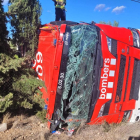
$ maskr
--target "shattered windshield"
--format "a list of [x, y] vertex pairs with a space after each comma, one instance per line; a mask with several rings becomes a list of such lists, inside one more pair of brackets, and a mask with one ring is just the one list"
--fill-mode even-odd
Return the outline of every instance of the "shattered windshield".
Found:
[[74, 128], [80, 125], [81, 121], [87, 121], [89, 111], [92, 92], [93, 87], [94, 83], [94, 64], [96, 52], [96, 44], [98, 40], [97, 30], [95, 26], [87, 25], [78, 25], [74, 26], [71, 26], [71, 33], [72, 37], [71, 41], [71, 45], [69, 49], [67, 68], [64, 83], [64, 87], [61, 100], [61, 108], [62, 109], [58, 110], [60, 118], [65, 122], [67, 122], [68, 127], [69, 129]]

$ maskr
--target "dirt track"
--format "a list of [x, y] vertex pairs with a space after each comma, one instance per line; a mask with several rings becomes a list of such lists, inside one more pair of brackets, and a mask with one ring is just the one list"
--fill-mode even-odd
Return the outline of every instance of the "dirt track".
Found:
[[24, 116], [18, 116], [8, 120], [8, 125], [9, 129], [7, 131], [3, 132], [0, 133], [0, 140], [140, 140], [140, 122], [133, 124], [124, 123], [116, 125], [117, 124], [111, 125], [104, 124], [100, 126], [91, 126], [85, 125], [79, 128], [77, 132], [72, 136], [70, 137], [65, 134], [66, 132], [59, 135], [57, 134], [50, 134], [48, 129], [47, 128], [45, 123], [41, 123], [40, 120], [35, 117], [36, 116], [28, 117], [28, 118]]

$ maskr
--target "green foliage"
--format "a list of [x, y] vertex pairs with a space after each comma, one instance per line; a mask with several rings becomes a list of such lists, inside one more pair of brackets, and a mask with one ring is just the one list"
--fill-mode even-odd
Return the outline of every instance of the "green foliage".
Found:
[[38, 111], [36, 115], [37, 115], [38, 119], [39, 117], [43, 123], [47, 121], [46, 116], [46, 112], [47, 114], [46, 110], [41, 110], [43, 111]]
[[119, 22], [115, 21], [114, 20], [113, 26], [119, 27], [117, 26], [119, 26]]
[[24, 59], [23, 58], [15, 59], [14, 59], [7, 55], [2, 53], [0, 53], [0, 65], [1, 63], [0, 68], [0, 72], [4, 73], [5, 75], [5, 73], [9, 75], [11, 73], [7, 73], [11, 71], [9, 70], [13, 70], [18, 71], [18, 68], [21, 68], [22, 64], [24, 64]]
[[47, 113], [45, 109], [44, 110], [45, 103], [43, 99], [41, 99], [42, 95], [42, 92], [39, 90], [36, 92], [39, 93], [34, 95], [34, 99], [33, 100], [34, 104], [37, 103], [40, 105], [38, 106], [42, 109], [39, 111], [37, 111], [36, 116], [41, 119], [42, 122], [46, 122], [47, 121], [46, 117], [46, 113]]
[[16, 93], [18, 94], [17, 103], [18, 107], [23, 107], [28, 109], [32, 109], [34, 104], [39, 104], [40, 108], [43, 108], [45, 104], [43, 99], [42, 98], [42, 93], [38, 88], [39, 86], [44, 87], [45, 87], [44, 82], [40, 80], [39, 80], [33, 76], [31, 75], [23, 75], [18, 79], [18, 81], [16, 77], [15, 82], [13, 82], [13, 88], [15, 92]]
[[100, 24], [105, 24], [117, 27], [119, 26], [119, 22], [115, 21], [114, 20], [113, 24], [109, 21], [110, 22], [100, 21]]
[[[30, 50], [33, 57], [35, 49], [37, 48], [38, 40], [38, 36], [37, 34], [38, 28], [40, 25], [40, 24], [41, 6], [39, 2], [39, 0], [19, 0], [21, 1], [14, 0], [10, 0], [9, 2], [10, 4], [8, 13], [10, 16], [10, 21], [13, 28], [12, 32], [13, 38], [13, 43], [18, 46], [21, 51], [23, 46], [26, 50]], [[21, 55], [22, 57], [22, 54]]]
[[[32, 109], [34, 105], [34, 104], [38, 104], [40, 107], [41, 109], [44, 105], [44, 102], [41, 98], [42, 94], [38, 87], [45, 87], [43, 81], [37, 79], [36, 76], [37, 76], [35, 72], [30, 66], [29, 64], [31, 63], [30, 58], [17, 58], [19, 57], [14, 58], [11, 57], [6, 55], [7, 54], [0, 54], [0, 63], [2, 64], [0, 67], [0, 95], [2, 95], [4, 99], [11, 91], [13, 94], [13, 99], [12, 97], [13, 104], [10, 104], [10, 108], [12, 109], [16, 109], [22, 107], [28, 109]], [[36, 96], [39, 98], [35, 98], [35, 96], [38, 92], [40, 96]], [[6, 107], [4, 108], [9, 108], [7, 106], [5, 103]], [[15, 55], [13, 56], [15, 57]]]
[[[32, 93], [36, 93], [36, 89], [39, 89], [36, 87], [40, 86], [44, 86], [42, 81], [42, 84], [41, 81], [30, 75], [27, 77], [27, 75], [22, 75], [18, 81], [15, 81], [13, 84], [13, 89], [21, 93], [24, 93], [24, 95], [32, 95]], [[15, 79], [17, 80], [17, 78]]]
[[[3, 113], [9, 110], [13, 110], [23, 108], [27, 109], [31, 109], [35, 108], [35, 112], [41, 111], [45, 104], [43, 99], [42, 98], [42, 94], [40, 90], [39, 91], [39, 87], [45, 87], [45, 86], [43, 81], [37, 79], [37, 75], [33, 69], [32, 70], [31, 65], [35, 48], [37, 48], [38, 40], [37, 30], [40, 23], [41, 7], [38, 0], [10, 0], [10, 4], [8, 14], [8, 16], [10, 19], [11, 24], [13, 28], [12, 33], [12, 39], [7, 39], [8, 32], [6, 28], [6, 15], [4, 12], [2, 4], [3, 0], [0, 0], [0, 113]], [[27, 53], [25, 57], [21, 58], [20, 59], [19, 54], [16, 49], [24, 46], [26, 46], [27, 50], [31, 51], [31, 53]], [[44, 112], [39, 112], [40, 115]]]
[[8, 32], [6, 26], [6, 21], [7, 23], [4, 11], [2, 4], [3, 0], [0, 0], [0, 52], [4, 52], [3, 53], [5, 52], [7, 48], [5, 48], [7, 38], [6, 38], [8, 34]]
[[4, 113], [7, 109], [8, 108], [13, 104], [13, 95], [14, 94], [10, 93], [9, 94], [4, 97], [4, 99], [1, 95], [0, 98], [0, 113]]
[[10, 40], [7, 42], [9, 46], [12, 51], [12, 55], [13, 54], [17, 53], [17, 45], [16, 47], [12, 40]]

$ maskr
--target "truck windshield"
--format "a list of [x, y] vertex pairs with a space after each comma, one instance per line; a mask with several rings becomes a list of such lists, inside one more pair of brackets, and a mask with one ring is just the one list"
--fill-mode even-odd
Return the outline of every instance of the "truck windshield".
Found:
[[[61, 109], [57, 110], [60, 117], [64, 122], [67, 122], [68, 126], [69, 129], [74, 128], [80, 125], [81, 121], [87, 121], [88, 117], [91, 99], [93, 88], [94, 82], [95, 84], [94, 77], [94, 66], [96, 54], [96, 45], [98, 41], [98, 34], [97, 29], [95, 26], [87, 25], [77, 25], [75, 26], [71, 26], [71, 44], [69, 49], [67, 66], [66, 68], [66, 72], [65, 76], [63, 89], [61, 101]], [[73, 120], [71, 121], [68, 120]]]

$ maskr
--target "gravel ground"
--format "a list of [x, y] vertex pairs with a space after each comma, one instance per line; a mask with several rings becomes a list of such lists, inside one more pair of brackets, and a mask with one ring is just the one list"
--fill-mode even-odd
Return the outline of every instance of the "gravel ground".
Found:
[[8, 130], [7, 130], [4, 132], [0, 132], [0, 140], [140, 140], [140, 122], [134, 123], [135, 124], [123, 123], [117, 125], [115, 124], [109, 125], [105, 123], [101, 125], [91, 125], [93, 126], [86, 125], [79, 127], [78, 131], [72, 136], [69, 136], [64, 132], [60, 134], [50, 134], [48, 129], [46, 123], [41, 123], [39, 119], [38, 119], [34, 116], [30, 117], [26, 117], [22, 115], [20, 116], [16, 116], [12, 118], [9, 119], [7, 123], [8, 123]]

